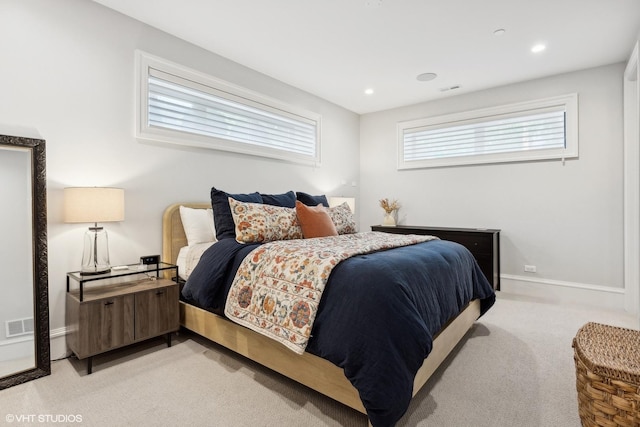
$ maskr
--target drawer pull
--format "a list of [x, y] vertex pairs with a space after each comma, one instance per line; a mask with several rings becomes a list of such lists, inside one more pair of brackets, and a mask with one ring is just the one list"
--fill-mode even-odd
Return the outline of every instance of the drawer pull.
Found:
[[103, 304], [106, 306], [108, 306], [114, 304], [114, 302], [112, 301], [108, 301]]
[[164, 294], [164, 291], [162, 291], [158, 290], [157, 292], [156, 290], [156, 295], [160, 295]]

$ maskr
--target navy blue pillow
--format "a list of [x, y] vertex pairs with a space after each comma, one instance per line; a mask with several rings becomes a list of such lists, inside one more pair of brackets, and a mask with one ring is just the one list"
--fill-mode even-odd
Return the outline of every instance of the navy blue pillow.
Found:
[[244, 202], [257, 203], [263, 203], [261, 195], [256, 192], [248, 194], [230, 194], [212, 187], [211, 190], [211, 201], [214, 214], [214, 223], [216, 231], [216, 238], [219, 240], [226, 238], [235, 238], [235, 225], [227, 197], [231, 197], [236, 200]]
[[330, 207], [328, 201], [325, 195], [313, 196], [303, 192], [296, 192], [297, 200], [308, 206], [317, 206], [319, 203], [326, 207]]
[[289, 191], [289, 192], [281, 194], [264, 194], [260, 193], [263, 203], [266, 204], [281, 207], [295, 208], [296, 196], [293, 191]]

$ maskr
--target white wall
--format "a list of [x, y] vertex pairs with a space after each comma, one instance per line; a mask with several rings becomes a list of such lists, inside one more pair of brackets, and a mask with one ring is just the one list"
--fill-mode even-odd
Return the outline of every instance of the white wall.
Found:
[[[80, 268], [84, 225], [62, 223], [62, 188], [69, 186], [117, 186], [125, 189], [125, 222], [104, 224], [108, 232], [112, 265], [136, 262], [140, 255], [159, 254], [161, 250], [161, 214], [166, 205], [179, 201], [207, 201], [211, 186], [234, 192], [256, 191], [276, 193], [292, 190], [356, 197], [358, 190], [349, 184], [358, 179], [359, 117], [354, 113], [208, 52], [89, 1], [81, 0], [0, 0], [0, 50], [3, 64], [0, 68], [0, 121], [11, 125], [37, 129], [47, 143], [50, 322], [54, 338], [64, 332], [65, 273]], [[316, 168], [216, 151], [137, 142], [134, 138], [134, 52], [137, 48], [322, 115], [323, 166]], [[59, 357], [59, 345], [52, 349], [52, 358]]]
[[[600, 304], [605, 299], [619, 307], [623, 296], [623, 171], [622, 78], [624, 63], [607, 66], [521, 83], [367, 115], [361, 116], [361, 172], [360, 205], [368, 207], [360, 210], [361, 228], [381, 222], [383, 210], [376, 209], [378, 198], [387, 197], [400, 200], [400, 224], [496, 228], [501, 230], [501, 270], [504, 290], [516, 286], [543, 295], [552, 295], [561, 288], [569, 289], [568, 300], [585, 293]], [[396, 123], [400, 121], [469, 110], [572, 93], [579, 94], [579, 135], [580, 157], [576, 160], [532, 162], [400, 171], [396, 170]], [[536, 265], [538, 273], [524, 273], [524, 264]]]
[[[62, 188], [69, 186], [113, 185], [126, 190], [126, 220], [106, 225], [110, 238], [112, 264], [135, 262], [140, 255], [161, 253], [160, 223], [163, 208], [176, 201], [206, 201], [211, 185], [233, 192], [257, 191], [277, 193], [290, 189], [356, 197], [361, 230], [382, 220], [378, 199], [383, 197], [398, 198], [403, 207], [399, 215], [403, 224], [501, 228], [503, 288], [518, 284], [550, 293], [559, 286], [570, 290], [569, 298], [593, 290], [597, 296], [622, 297], [622, 74], [624, 63], [449, 98], [360, 117], [351, 112], [85, 0], [0, 0], [0, 51], [3, 55], [0, 71], [0, 123], [36, 129], [47, 142], [50, 320], [54, 339], [64, 332], [65, 272], [79, 268], [85, 226], [62, 223]], [[322, 115], [323, 166], [316, 168], [221, 152], [138, 142], [134, 138], [134, 52], [137, 48]], [[580, 158], [574, 161], [525, 163], [404, 171], [396, 171], [396, 121], [405, 120], [570, 93], [580, 93]], [[537, 274], [523, 273], [523, 264], [537, 265]], [[52, 347], [53, 358], [61, 356], [65, 345]]]
[[626, 290], [625, 307], [627, 311], [635, 313], [640, 316], [640, 85], [640, 60], [639, 56], [640, 42], [640, 36], [636, 42], [626, 66], [623, 79], [624, 119], [624, 225], [624, 241], [625, 247], [624, 254], [625, 284]]

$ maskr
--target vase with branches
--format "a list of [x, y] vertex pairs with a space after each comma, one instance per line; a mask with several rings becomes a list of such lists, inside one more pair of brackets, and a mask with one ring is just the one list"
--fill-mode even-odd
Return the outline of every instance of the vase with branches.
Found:
[[384, 210], [385, 214], [382, 225], [387, 226], [396, 226], [396, 220], [394, 215], [396, 211], [400, 208], [400, 206], [397, 200], [389, 201], [388, 197], [379, 201], [381, 206]]

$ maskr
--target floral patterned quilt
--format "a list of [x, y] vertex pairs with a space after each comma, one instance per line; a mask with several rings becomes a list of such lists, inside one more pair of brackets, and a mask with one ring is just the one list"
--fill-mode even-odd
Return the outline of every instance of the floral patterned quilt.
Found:
[[319, 238], [278, 241], [263, 244], [251, 252], [242, 262], [237, 272], [228, 295], [224, 314], [233, 321], [271, 338], [281, 343], [298, 354], [302, 354], [307, 346], [322, 294], [332, 269], [342, 261], [350, 257], [437, 239], [433, 236], [403, 235], [375, 232], [361, 233]]

